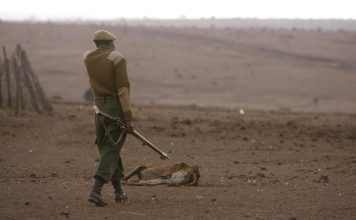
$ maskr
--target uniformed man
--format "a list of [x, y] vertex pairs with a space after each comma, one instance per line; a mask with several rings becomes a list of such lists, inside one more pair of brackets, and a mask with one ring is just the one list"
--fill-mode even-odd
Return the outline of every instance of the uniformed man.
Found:
[[[114, 44], [116, 37], [110, 32], [103, 30], [99, 30], [94, 33], [93, 40], [97, 48], [96, 50], [84, 52], [84, 60], [93, 94], [95, 103], [99, 109], [113, 116], [117, 116], [125, 120], [129, 129], [133, 129], [132, 114], [130, 104], [130, 84], [127, 73], [126, 60], [122, 53], [116, 50]], [[120, 154], [121, 149], [125, 141], [126, 133], [111, 120], [102, 116], [95, 115], [96, 141], [100, 154], [100, 160], [96, 172], [94, 176], [95, 180], [93, 188], [89, 194], [88, 202], [89, 201], [99, 206], [106, 206], [107, 204], [101, 196], [101, 191], [104, 184], [111, 181], [115, 191], [115, 202], [123, 202], [127, 201], [127, 196], [121, 184], [121, 180], [123, 177], [123, 166]]]

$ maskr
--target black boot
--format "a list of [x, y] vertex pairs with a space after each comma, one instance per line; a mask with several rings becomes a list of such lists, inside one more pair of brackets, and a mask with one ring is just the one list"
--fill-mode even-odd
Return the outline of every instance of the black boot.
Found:
[[112, 181], [112, 184], [115, 190], [115, 201], [118, 202], [123, 203], [127, 201], [128, 199], [127, 194], [124, 192], [123, 187], [121, 183], [121, 181]]
[[95, 180], [94, 185], [92, 190], [89, 194], [88, 201], [94, 203], [98, 206], [106, 206], [107, 204], [103, 199], [101, 196], [101, 191], [104, 184], [104, 181], [100, 178], [95, 178]]

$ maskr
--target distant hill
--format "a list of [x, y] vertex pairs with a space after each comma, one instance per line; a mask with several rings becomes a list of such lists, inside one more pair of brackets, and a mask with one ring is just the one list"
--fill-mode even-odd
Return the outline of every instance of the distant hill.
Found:
[[332, 31], [344, 30], [347, 31], [356, 31], [356, 20], [351, 20], [331, 19], [327, 20], [305, 19], [253, 19], [255, 18], [247, 19], [238, 18], [228, 19], [219, 19], [212, 18], [208, 19], [182, 19], [170, 20], [148, 19], [143, 19], [131, 20], [121, 19], [109, 21], [106, 21], [111, 24], [118, 24], [132, 26], [160, 26], [167, 27], [171, 26], [178, 27], [187, 27], [192, 26], [202, 28], [261, 28], [284, 29], [312, 29], [316, 30], [316, 29]]

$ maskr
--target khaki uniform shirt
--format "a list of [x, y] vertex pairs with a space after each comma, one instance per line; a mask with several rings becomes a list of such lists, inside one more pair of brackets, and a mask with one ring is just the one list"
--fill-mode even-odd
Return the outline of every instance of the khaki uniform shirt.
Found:
[[123, 109], [124, 115], [125, 120], [132, 120], [132, 115], [130, 101], [130, 84], [127, 73], [126, 60], [124, 56], [119, 51], [109, 48], [99, 48], [93, 51], [86, 51], [84, 55], [84, 60], [92, 89], [94, 96], [118, 96], [121, 105]]

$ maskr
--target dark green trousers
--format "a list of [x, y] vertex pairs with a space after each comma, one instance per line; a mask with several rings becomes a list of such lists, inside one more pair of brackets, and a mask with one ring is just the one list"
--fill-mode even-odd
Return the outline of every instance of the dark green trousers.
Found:
[[[114, 122], [114, 121], [97, 114], [95, 116], [96, 138], [96, 143], [98, 147], [100, 155], [100, 159], [94, 178], [100, 178], [106, 182], [113, 181], [118, 181], [123, 178], [123, 166], [120, 154], [121, 149], [125, 141], [126, 137], [126, 132], [122, 131]], [[118, 97], [110, 96], [102, 96], [100, 97], [95, 97], [95, 103], [100, 110], [112, 116], [118, 116], [123, 119], [123, 111], [121, 105], [118, 100]]]

